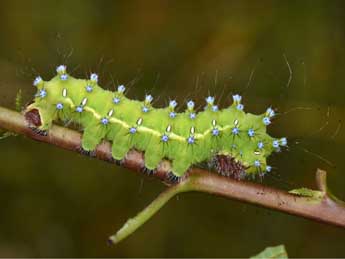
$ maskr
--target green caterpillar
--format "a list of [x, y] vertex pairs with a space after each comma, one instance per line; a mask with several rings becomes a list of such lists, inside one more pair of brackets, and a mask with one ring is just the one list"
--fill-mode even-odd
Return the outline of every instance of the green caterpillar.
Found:
[[266, 164], [266, 158], [274, 151], [280, 150], [280, 146], [287, 146], [286, 138], [274, 139], [266, 133], [266, 126], [271, 123], [271, 118], [275, 116], [275, 111], [269, 107], [263, 115], [256, 115], [244, 112], [240, 95], [233, 95], [233, 104], [227, 108], [220, 110], [214, 103], [214, 98], [210, 96], [206, 98], [206, 105], [203, 111], [199, 112], [195, 111], [193, 101], [187, 102], [187, 109], [181, 113], [174, 112], [178, 102], [171, 100], [167, 108], [154, 108], [151, 104], [153, 99], [151, 95], [146, 95], [144, 102], [127, 99], [124, 94], [126, 88], [121, 84], [115, 92], [105, 90], [98, 85], [98, 76], [91, 73], [90, 80], [77, 79], [67, 74], [66, 66], [62, 65], [57, 67], [57, 75], [49, 81], [43, 81], [41, 77], [37, 77], [33, 83], [38, 89], [34, 102], [27, 107], [26, 112], [38, 110], [40, 122], [37, 130], [48, 131], [54, 120], [73, 121], [83, 127], [82, 148], [86, 151], [92, 151], [104, 139], [112, 142], [112, 155], [114, 159], [119, 160], [123, 159], [128, 151], [133, 148], [145, 152], [145, 166], [153, 171], [164, 158], [172, 161], [172, 173], [178, 177], [183, 176], [191, 166], [203, 162], [216, 160], [216, 168], [220, 173], [228, 175], [255, 175], [271, 171], [271, 166]]

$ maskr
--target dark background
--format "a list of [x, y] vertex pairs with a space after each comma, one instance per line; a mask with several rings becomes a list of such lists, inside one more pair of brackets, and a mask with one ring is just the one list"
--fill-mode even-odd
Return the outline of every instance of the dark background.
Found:
[[[61, 63], [66, 64], [73, 76], [86, 77], [90, 71], [99, 73], [101, 86], [113, 90], [114, 84], [123, 83], [130, 87], [129, 97], [141, 99], [149, 92], [157, 99], [155, 106], [165, 106], [171, 96], [183, 104], [190, 96], [201, 106], [209, 92], [215, 96], [222, 107], [231, 104], [231, 94], [239, 92], [244, 95], [245, 110], [259, 114], [272, 104], [281, 113], [268, 130], [274, 136], [288, 136], [290, 150], [270, 156], [269, 162], [276, 168], [263, 182], [286, 190], [302, 186], [314, 187], [314, 172], [319, 167], [328, 171], [329, 188], [340, 198], [345, 199], [344, 128], [341, 121], [344, 117], [345, 21], [345, 3], [341, 1], [80, 1], [35, 1], [1, 0], [0, 19], [0, 105], [13, 108], [17, 90], [22, 89], [24, 104], [30, 101], [35, 91], [31, 81], [39, 74], [47, 80], [52, 77], [56, 66]], [[0, 142], [0, 256], [91, 257], [115, 256], [134, 257], [247, 257], [270, 245], [285, 244], [290, 257], [345, 257], [345, 230], [234, 201], [199, 193], [184, 194], [174, 199], [136, 233], [115, 247], [108, 247], [106, 241], [123, 223], [149, 203], [164, 187], [161, 183], [132, 173], [122, 168], [20, 137], [11, 137]], [[291, 79], [288, 64], [292, 69]]]

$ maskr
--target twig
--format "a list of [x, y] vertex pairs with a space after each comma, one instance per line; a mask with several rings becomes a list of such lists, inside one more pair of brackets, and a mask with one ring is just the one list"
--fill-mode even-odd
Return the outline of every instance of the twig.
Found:
[[[131, 227], [135, 230], [157, 212], [171, 197], [180, 192], [193, 191], [205, 192], [228, 198], [242, 201], [299, 216], [345, 228], [345, 203], [336, 198], [327, 190], [326, 179], [326, 171], [318, 170], [316, 176], [318, 189], [325, 194], [320, 198], [307, 197], [290, 194], [286, 191], [246, 181], [238, 181], [215, 174], [199, 168], [192, 168], [188, 176], [181, 181], [178, 185], [174, 185], [164, 193], [145, 210], [140, 215], [144, 218]], [[66, 128], [54, 125], [50, 130], [48, 136], [40, 136], [33, 132], [27, 125], [23, 116], [15, 111], [0, 107], [0, 128], [20, 134], [36, 140], [52, 144], [65, 149], [75, 151], [79, 150], [81, 139], [81, 135], [79, 132]], [[144, 167], [144, 157], [142, 153], [135, 150], [131, 150], [122, 162], [121, 165], [134, 171], [141, 172]], [[111, 146], [109, 142], [104, 142], [99, 145], [95, 151], [95, 157], [99, 159], [114, 163], [111, 154]], [[169, 161], [163, 161], [153, 175], [166, 183], [169, 178], [170, 166]], [[115, 241], [126, 236], [132, 232], [127, 230], [115, 238]]]
[[173, 197], [177, 194], [191, 190], [187, 182], [183, 182], [183, 183], [172, 186], [168, 188], [163, 192], [149, 205], [137, 215], [133, 218], [128, 219], [126, 223], [122, 227], [116, 234], [109, 237], [110, 244], [115, 244], [119, 242], [124, 239], [135, 231], [152, 217], [156, 213]]

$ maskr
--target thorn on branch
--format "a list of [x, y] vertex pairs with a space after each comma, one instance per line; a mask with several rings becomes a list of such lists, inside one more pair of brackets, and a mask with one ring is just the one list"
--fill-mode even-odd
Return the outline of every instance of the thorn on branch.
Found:
[[318, 190], [319, 190], [327, 194], [327, 175], [326, 171], [319, 169], [317, 169], [316, 176], [316, 182]]

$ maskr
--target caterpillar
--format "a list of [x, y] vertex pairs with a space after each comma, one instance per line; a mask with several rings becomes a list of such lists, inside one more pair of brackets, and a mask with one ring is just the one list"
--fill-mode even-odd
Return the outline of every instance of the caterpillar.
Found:
[[98, 75], [93, 72], [87, 80], [75, 78], [68, 74], [65, 65], [61, 65], [56, 68], [57, 75], [49, 81], [44, 81], [39, 75], [32, 84], [38, 89], [34, 100], [26, 109], [26, 115], [35, 110], [38, 115], [39, 120], [34, 123], [37, 132], [47, 132], [51, 126], [53, 121], [71, 121], [81, 126], [83, 130], [81, 148], [87, 152], [92, 152], [103, 139], [112, 142], [112, 157], [116, 160], [122, 160], [132, 148], [144, 152], [146, 169], [154, 170], [164, 158], [172, 162], [172, 176], [183, 177], [191, 166], [205, 162], [210, 162], [220, 174], [239, 178], [246, 176], [253, 176], [271, 171], [272, 167], [268, 165], [266, 160], [269, 155], [287, 145], [286, 137], [275, 138], [267, 134], [267, 127], [276, 113], [270, 106], [263, 114], [257, 115], [245, 112], [241, 96], [237, 94], [232, 96], [233, 102], [228, 108], [220, 109], [215, 103], [215, 98], [211, 96], [206, 97], [206, 105], [202, 111], [197, 111], [192, 100], [187, 101], [185, 112], [176, 112], [177, 103], [175, 100], [170, 100], [167, 108], [156, 108], [152, 106], [153, 96], [146, 95], [144, 101], [132, 100], [125, 96], [125, 86], [120, 84], [114, 92], [106, 90], [98, 85]]

